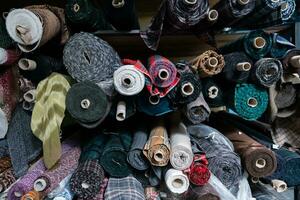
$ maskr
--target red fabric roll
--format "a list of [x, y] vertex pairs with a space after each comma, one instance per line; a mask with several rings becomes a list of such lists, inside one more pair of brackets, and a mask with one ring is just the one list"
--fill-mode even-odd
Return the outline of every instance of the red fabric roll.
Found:
[[194, 160], [191, 166], [188, 170], [187, 172], [190, 182], [194, 184], [194, 185], [201, 186], [205, 185], [208, 181], [211, 175], [209, 170], [207, 166], [208, 166], [208, 160], [207, 160], [205, 155], [203, 154], [195, 154], [194, 159]]

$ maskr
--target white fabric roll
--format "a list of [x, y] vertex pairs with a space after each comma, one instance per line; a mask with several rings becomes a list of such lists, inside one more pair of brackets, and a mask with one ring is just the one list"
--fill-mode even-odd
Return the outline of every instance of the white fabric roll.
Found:
[[0, 139], [6, 138], [4, 137], [6, 136], [8, 129], [8, 122], [7, 118], [5, 114], [2, 110], [1, 108], [0, 111]]
[[114, 85], [116, 90], [121, 94], [126, 96], [130, 96], [135, 95], [141, 92], [143, 89], [145, 85], [145, 76], [132, 65], [126, 65], [122, 66], [114, 72]]
[[193, 155], [190, 139], [185, 126], [183, 123], [180, 123], [175, 126], [172, 126], [170, 131], [170, 135], [171, 151], [170, 162], [173, 167], [174, 168], [178, 170], [184, 170], [190, 167], [193, 161], [194, 153]]
[[126, 102], [122, 101], [121, 101], [119, 102], [118, 102], [116, 114], [116, 117], [117, 121], [124, 121], [126, 118]]
[[[34, 13], [27, 9], [14, 9], [8, 13], [8, 15], [6, 19], [6, 27], [9, 34], [12, 39], [18, 43], [24, 45], [32, 45], [36, 43], [39, 43], [42, 37], [43, 33], [43, 26], [38, 16], [37, 17]], [[18, 33], [17, 28], [19, 29], [19, 33], [20, 31], [24, 37], [23, 37]]]
[[174, 169], [170, 169], [166, 172], [165, 177], [165, 181], [168, 188], [172, 193], [177, 194], [181, 194], [187, 191], [189, 187], [189, 181], [188, 177], [184, 174], [183, 173], [182, 171]]

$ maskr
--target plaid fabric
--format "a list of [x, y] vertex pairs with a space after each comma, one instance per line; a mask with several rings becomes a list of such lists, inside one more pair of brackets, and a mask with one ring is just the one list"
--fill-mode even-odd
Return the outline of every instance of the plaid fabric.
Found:
[[158, 190], [154, 187], [147, 187], [146, 186], [145, 191], [146, 200], [160, 200], [160, 195]]
[[145, 197], [144, 190], [140, 182], [136, 181], [138, 180], [131, 176], [127, 176], [129, 177], [119, 179], [115, 178], [111, 178], [109, 179], [107, 188], [105, 192], [105, 200], [117, 200], [115, 199], [124, 200], [145, 200]]
[[109, 179], [107, 178], [105, 178], [102, 182], [100, 186], [100, 190], [96, 197], [95, 196], [94, 200], [104, 200], [104, 196], [108, 183]]

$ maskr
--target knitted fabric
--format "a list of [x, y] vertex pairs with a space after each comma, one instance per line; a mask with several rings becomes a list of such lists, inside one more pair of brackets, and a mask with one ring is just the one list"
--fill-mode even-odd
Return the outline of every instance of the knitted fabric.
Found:
[[121, 65], [121, 61], [117, 53], [108, 43], [90, 33], [81, 32], [73, 35], [65, 46], [64, 51], [63, 60], [67, 70], [70, 75], [79, 82], [84, 81], [90, 81], [97, 84], [102, 88], [104, 92], [110, 96], [113, 94], [113, 75], [114, 71], [118, 69]]

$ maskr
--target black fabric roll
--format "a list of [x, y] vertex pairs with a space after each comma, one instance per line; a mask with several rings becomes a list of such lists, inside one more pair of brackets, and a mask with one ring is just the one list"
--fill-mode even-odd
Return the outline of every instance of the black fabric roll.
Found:
[[206, 78], [202, 80], [203, 90], [202, 88], [203, 95], [206, 101], [211, 108], [225, 106], [224, 97], [224, 92], [218, 83], [212, 78]]
[[[235, 52], [224, 55], [225, 65], [220, 75], [221, 77], [227, 81], [241, 83], [247, 82], [250, 74], [250, 70], [253, 64], [252, 61], [245, 53], [241, 52]], [[247, 68], [249, 64], [250, 64], [250, 68], [249, 69]], [[245, 68], [243, 71], [243, 67]]]
[[252, 81], [256, 83], [265, 87], [270, 87], [278, 81], [279, 81], [283, 73], [283, 70], [281, 62], [279, 60], [271, 58], [263, 58], [259, 60], [258, 60], [255, 64], [251, 71], [251, 77]]
[[99, 86], [93, 83], [88, 81], [83, 82], [74, 84], [70, 89], [67, 94], [66, 101], [66, 106], [68, 111], [74, 119], [75, 119], [83, 126], [89, 128], [93, 128], [99, 125], [105, 118], [108, 114], [110, 110], [111, 104], [108, 100], [107, 96], [105, 94]]

